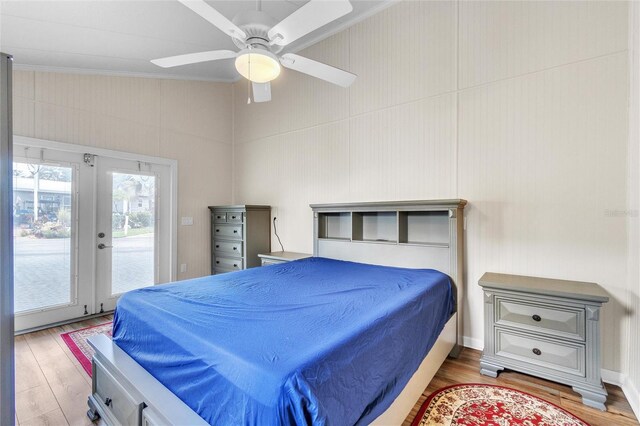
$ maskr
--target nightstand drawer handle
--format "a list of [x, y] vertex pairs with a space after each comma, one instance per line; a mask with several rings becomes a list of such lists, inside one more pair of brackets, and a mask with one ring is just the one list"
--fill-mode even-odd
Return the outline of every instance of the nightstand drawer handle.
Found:
[[238, 230], [233, 230], [233, 233], [236, 234], [238, 233]]
[[237, 250], [237, 246], [236, 248], [234, 245], [233, 250]]
[[540, 322], [541, 321], [541, 317], [539, 315], [535, 314], [532, 317], [533, 320], [537, 322]]
[[230, 218], [235, 219], [236, 219], [236, 216], [233, 216]]
[[214, 246], [217, 248], [220, 248], [220, 246], [218, 245]]
[[107, 407], [109, 407], [111, 405], [112, 401], [112, 399], [107, 397], [104, 402]]
[[537, 348], [533, 348], [532, 352], [536, 355], [539, 356], [543, 353]]
[[233, 264], [233, 267], [237, 268], [239, 266], [237, 264]]
[[216, 264], [220, 264], [220, 261], [216, 261]]
[[220, 229], [216, 229], [215, 232], [220, 232]]

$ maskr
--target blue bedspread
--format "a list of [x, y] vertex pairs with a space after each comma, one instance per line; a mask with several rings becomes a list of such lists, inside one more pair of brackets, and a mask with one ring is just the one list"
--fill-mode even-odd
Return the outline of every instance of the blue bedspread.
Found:
[[383, 267], [321, 258], [312, 258], [292, 262], [131, 291], [119, 298], [114, 319], [113, 341], [210, 424], [221, 425], [291, 425], [295, 424], [336, 425], [367, 424], [386, 410], [406, 384], [434, 343], [453, 311], [455, 304], [449, 277], [437, 271]]

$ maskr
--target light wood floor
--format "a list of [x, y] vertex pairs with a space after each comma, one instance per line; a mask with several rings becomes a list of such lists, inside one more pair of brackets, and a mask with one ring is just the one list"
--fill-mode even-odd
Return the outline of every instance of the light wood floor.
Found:
[[[31, 425], [92, 425], [86, 415], [86, 400], [91, 390], [91, 380], [60, 337], [60, 333], [98, 324], [111, 320], [112, 316], [106, 316], [16, 337], [16, 407], [17, 423], [22, 426]], [[446, 386], [461, 383], [482, 383], [503, 385], [530, 393], [562, 407], [595, 426], [604, 425], [638, 425], [633, 413], [620, 388], [608, 385], [609, 398], [607, 403], [608, 413], [582, 406], [579, 396], [572, 392], [570, 387], [512, 372], [502, 372], [496, 380], [479, 374], [480, 351], [464, 348], [459, 359], [447, 359], [425, 391], [402, 426], [409, 426], [420, 406], [433, 391]]]
[[593, 426], [610, 426], [639, 425], [629, 404], [620, 388], [612, 385], [606, 385], [609, 396], [607, 402], [608, 412], [603, 412], [582, 405], [579, 395], [573, 392], [570, 387], [514, 372], [501, 372], [496, 379], [481, 375], [479, 369], [480, 351], [465, 348], [458, 359], [447, 359], [436, 374], [402, 426], [410, 426], [420, 407], [431, 393], [443, 387], [463, 383], [472, 383], [495, 384], [520, 390], [534, 395], [559, 406], [579, 417]]
[[16, 412], [17, 422], [20, 426], [43, 425], [61, 426], [66, 425], [92, 425], [85, 413], [88, 408], [86, 402], [91, 390], [91, 380], [74, 356], [60, 337], [60, 333], [103, 323], [112, 319], [112, 316], [105, 316], [15, 337], [16, 373]]

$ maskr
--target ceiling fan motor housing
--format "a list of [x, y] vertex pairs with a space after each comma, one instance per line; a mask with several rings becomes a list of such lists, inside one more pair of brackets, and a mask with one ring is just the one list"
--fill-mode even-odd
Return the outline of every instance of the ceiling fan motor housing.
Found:
[[274, 45], [269, 45], [270, 40], [267, 32], [277, 23], [274, 19], [264, 12], [256, 10], [249, 10], [242, 12], [234, 17], [232, 21], [245, 32], [247, 36], [247, 40], [241, 40], [236, 38], [232, 38], [235, 45], [241, 49], [252, 48], [259, 48], [264, 49], [273, 53], [277, 53], [282, 50], [282, 46]]

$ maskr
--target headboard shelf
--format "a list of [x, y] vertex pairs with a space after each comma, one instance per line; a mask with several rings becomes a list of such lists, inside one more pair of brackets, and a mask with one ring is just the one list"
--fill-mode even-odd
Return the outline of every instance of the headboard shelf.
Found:
[[450, 276], [456, 288], [457, 302], [458, 342], [461, 346], [462, 331], [463, 269], [463, 211], [467, 201], [460, 199], [448, 199], [446, 200], [415, 200], [411, 201], [315, 204], [311, 205], [314, 215], [314, 256], [389, 266], [438, 270]]
[[403, 242], [399, 243], [399, 245], [404, 246], [416, 246], [431, 247], [438, 248], [447, 249], [450, 247], [448, 243], [428, 242], [416, 242], [410, 241], [408, 242]]

